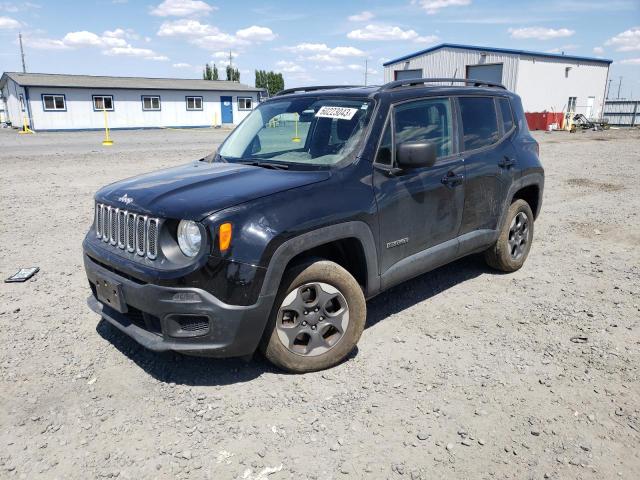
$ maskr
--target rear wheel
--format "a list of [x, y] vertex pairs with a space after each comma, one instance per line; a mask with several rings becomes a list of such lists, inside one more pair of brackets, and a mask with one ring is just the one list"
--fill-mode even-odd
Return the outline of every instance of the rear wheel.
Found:
[[285, 370], [297, 373], [301, 373], [320, 370], [334, 366], [340, 362], [353, 350], [363, 331], [366, 318], [366, 304], [362, 290], [351, 274], [339, 265], [333, 262], [322, 260], [294, 268], [286, 272], [269, 321], [269, 326], [262, 343], [261, 348], [267, 359], [277, 366]]
[[518, 199], [512, 203], [509, 209], [498, 239], [494, 245], [485, 252], [485, 259], [489, 266], [505, 272], [512, 272], [521, 268], [525, 261], [529, 253], [533, 239], [534, 219], [531, 209], [528, 203], [522, 199]]

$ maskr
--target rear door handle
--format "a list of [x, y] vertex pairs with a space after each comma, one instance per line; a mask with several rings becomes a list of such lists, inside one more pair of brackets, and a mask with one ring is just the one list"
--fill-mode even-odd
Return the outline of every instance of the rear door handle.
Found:
[[464, 175], [460, 174], [455, 174], [454, 172], [450, 171], [441, 180], [442, 183], [448, 186], [453, 187], [462, 184], [462, 183], [464, 179]]
[[508, 168], [512, 166], [517, 162], [514, 161], [516, 160], [505, 155], [502, 161], [497, 164], [502, 168]]

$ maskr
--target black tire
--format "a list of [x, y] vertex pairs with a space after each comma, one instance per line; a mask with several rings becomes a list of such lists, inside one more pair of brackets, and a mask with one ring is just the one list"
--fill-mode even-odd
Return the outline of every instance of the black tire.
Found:
[[[353, 276], [341, 266], [331, 261], [320, 260], [294, 267], [285, 272], [269, 320], [260, 348], [266, 358], [279, 368], [294, 373], [304, 373], [330, 368], [340, 363], [355, 347], [364, 329], [366, 318], [366, 303], [362, 289]], [[322, 302], [333, 294], [338, 305], [337, 312], [343, 311], [340, 322], [344, 322], [344, 304], [346, 300], [347, 327], [338, 326], [343, 332], [328, 324], [330, 318], [335, 321], [338, 317], [331, 312]], [[309, 334], [324, 336], [320, 332], [330, 333], [332, 328], [336, 331], [329, 339], [336, 342], [329, 347], [321, 346], [311, 350], [312, 341]], [[317, 286], [315, 306], [308, 309], [302, 294], [308, 291], [310, 285], [315, 292]], [[307, 316], [293, 315], [295, 319], [288, 318], [286, 323], [284, 319], [287, 312], [302, 305]], [[295, 341], [309, 337], [307, 345], [294, 345], [290, 339], [295, 333], [296, 329], [301, 332]], [[296, 324], [288, 335], [283, 332], [285, 324], [291, 325]], [[290, 305], [284, 306], [283, 301], [296, 297]], [[329, 286], [338, 291], [327, 294], [324, 289], [330, 290]], [[289, 346], [285, 345], [283, 337], [288, 339]], [[295, 353], [290, 348], [301, 349]], [[311, 349], [306, 354], [303, 349]], [[333, 298], [328, 302], [334, 302]], [[313, 353], [320, 351], [324, 353]]]
[[[498, 239], [492, 247], [485, 251], [485, 259], [488, 265], [493, 268], [505, 272], [514, 272], [522, 267], [528, 256], [532, 244], [534, 229], [534, 216], [528, 203], [525, 200], [519, 199], [513, 202], [510, 206], [500, 232]], [[514, 234], [513, 230], [516, 217], [522, 219], [523, 214], [527, 221], [527, 226], [526, 233], [521, 231], [517, 238], [521, 238], [524, 242], [519, 249], [514, 247]]]

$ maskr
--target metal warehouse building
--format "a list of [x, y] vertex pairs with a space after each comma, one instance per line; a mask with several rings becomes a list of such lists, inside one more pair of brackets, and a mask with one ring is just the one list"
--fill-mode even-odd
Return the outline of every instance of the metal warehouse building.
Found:
[[25, 118], [32, 130], [104, 129], [104, 108], [108, 113], [108, 119], [110, 128], [197, 127], [239, 123], [257, 104], [259, 90], [237, 82], [188, 79], [150, 78], [26, 73], [6, 72], [0, 79], [0, 117], [0, 121], [9, 122], [16, 127], [21, 127]]
[[602, 117], [611, 60], [604, 59], [496, 48], [451, 44], [442, 44], [437, 46], [395, 59], [384, 63], [385, 82], [405, 79], [427, 77], [451, 77], [483, 80], [502, 83], [510, 90], [520, 95], [530, 124], [537, 114], [544, 112], [562, 112], [570, 111], [583, 114], [589, 118]]

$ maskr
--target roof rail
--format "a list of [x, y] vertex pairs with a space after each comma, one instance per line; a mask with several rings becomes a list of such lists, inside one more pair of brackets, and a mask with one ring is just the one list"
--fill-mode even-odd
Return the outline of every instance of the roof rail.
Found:
[[312, 86], [291, 88], [282, 90], [276, 93], [274, 96], [280, 96], [289, 94], [294, 93], [301, 93], [321, 90], [325, 90], [341, 88], [355, 88], [360, 86], [358, 85], [325, 85], [321, 86]]
[[403, 87], [419, 85], [430, 83], [438, 83], [451, 82], [451, 84], [456, 83], [472, 84], [474, 86], [484, 86], [500, 88], [506, 90], [505, 86], [499, 83], [492, 82], [481, 80], [455, 78], [422, 78], [418, 79], [410, 79], [393, 81], [385, 84], [381, 87], [380, 91], [385, 91]]

